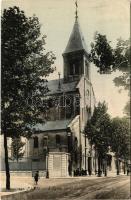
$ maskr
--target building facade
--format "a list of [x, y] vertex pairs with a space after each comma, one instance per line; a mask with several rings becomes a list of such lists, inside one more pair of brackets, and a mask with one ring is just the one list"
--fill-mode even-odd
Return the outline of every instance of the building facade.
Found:
[[11, 169], [20, 170], [44, 170], [48, 173], [50, 177], [65, 177], [73, 174], [73, 171], [77, 169], [77, 168], [82, 169], [82, 168], [88, 171], [90, 167], [95, 170], [96, 161], [95, 160], [94, 154], [84, 133], [84, 129], [87, 122], [91, 117], [93, 113], [95, 105], [95, 97], [92, 84], [91, 83], [91, 69], [89, 60], [89, 56], [85, 42], [80, 27], [77, 15], [76, 17], [72, 32], [64, 52], [62, 55], [63, 57], [63, 68], [64, 74], [63, 78], [52, 80], [47, 83], [49, 91], [44, 97], [48, 107], [47, 111], [44, 113], [42, 113], [44, 119], [46, 119], [46, 124], [37, 124], [34, 128], [35, 132], [29, 140], [25, 139], [25, 153], [23, 158], [18, 163], [10, 162]]
[[34, 127], [36, 131], [32, 137], [28, 142], [28, 149], [29, 157], [32, 157], [32, 160], [37, 162], [43, 159], [43, 162], [45, 162], [46, 170], [48, 170], [50, 176], [65, 176], [72, 175], [73, 171], [78, 168], [87, 170], [92, 165], [89, 161], [88, 157], [90, 157], [90, 147], [87, 139], [84, 134], [84, 129], [88, 119], [89, 119], [93, 113], [95, 104], [95, 97], [93, 89], [91, 82], [91, 71], [90, 67], [89, 58], [86, 45], [79, 25], [78, 18], [76, 18], [73, 29], [71, 34], [66, 48], [63, 54], [63, 65], [64, 77], [61, 79], [52, 80], [48, 82], [49, 91], [46, 96], [47, 102], [49, 106], [48, 111], [42, 115], [48, 121], [44, 124], [38, 124]]

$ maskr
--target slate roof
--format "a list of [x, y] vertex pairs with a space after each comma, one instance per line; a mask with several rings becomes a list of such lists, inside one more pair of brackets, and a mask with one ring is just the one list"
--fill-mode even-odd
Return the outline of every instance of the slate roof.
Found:
[[59, 79], [54, 79], [56, 80], [52, 80], [48, 81], [47, 85], [50, 91], [47, 93], [47, 95], [56, 94], [62, 93], [65, 92], [63, 93], [67, 92], [71, 92], [76, 90], [76, 88], [78, 81], [75, 81], [67, 83], [63, 83], [63, 80], [65, 79], [60, 79], [60, 83], [61, 87], [60, 91], [58, 88], [59, 83]]
[[71, 119], [67, 119], [63, 120], [59, 120], [53, 121], [48, 121], [44, 124], [38, 124], [33, 127], [31, 128], [33, 128], [37, 131], [44, 132], [48, 131], [63, 130], [67, 128], [71, 121]]
[[87, 53], [87, 47], [83, 36], [81, 31], [80, 26], [78, 22], [78, 20], [76, 20], [71, 34], [66, 48], [63, 54], [72, 52], [80, 50], [85, 50]]

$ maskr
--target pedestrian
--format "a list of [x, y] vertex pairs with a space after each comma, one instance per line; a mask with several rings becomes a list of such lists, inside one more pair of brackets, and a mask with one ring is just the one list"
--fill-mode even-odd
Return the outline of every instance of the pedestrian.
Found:
[[36, 171], [34, 176], [34, 180], [36, 184], [37, 185], [39, 177], [39, 173], [40, 172]]
[[83, 177], [85, 175], [85, 171], [82, 167], [81, 174]]

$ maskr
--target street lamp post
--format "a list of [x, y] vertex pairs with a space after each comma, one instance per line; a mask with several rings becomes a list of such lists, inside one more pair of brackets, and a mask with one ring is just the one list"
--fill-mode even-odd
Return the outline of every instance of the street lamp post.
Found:
[[87, 152], [87, 148], [86, 137], [86, 133], [85, 135], [85, 170], [87, 170], [87, 164], [86, 166], [87, 158], [87, 154], [86, 156]]
[[47, 148], [46, 157], [47, 155], [46, 160], [47, 164], [46, 168], [47, 166], [46, 176], [47, 180], [49, 177], [49, 172], [48, 165], [49, 155], [49, 151], [47, 146]]
[[70, 155], [68, 168], [68, 172], [71, 177], [72, 175], [72, 158], [73, 160], [72, 155], [73, 157], [72, 152], [73, 154], [72, 149], [72, 135], [71, 131], [69, 127], [67, 127], [67, 131], [68, 143], [68, 152]]

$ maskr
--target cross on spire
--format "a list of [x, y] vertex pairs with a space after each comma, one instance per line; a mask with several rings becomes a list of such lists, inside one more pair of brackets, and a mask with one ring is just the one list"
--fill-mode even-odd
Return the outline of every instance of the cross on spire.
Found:
[[75, 14], [75, 18], [77, 21], [78, 15], [78, 5], [77, 0], [75, 2], [76, 9]]

